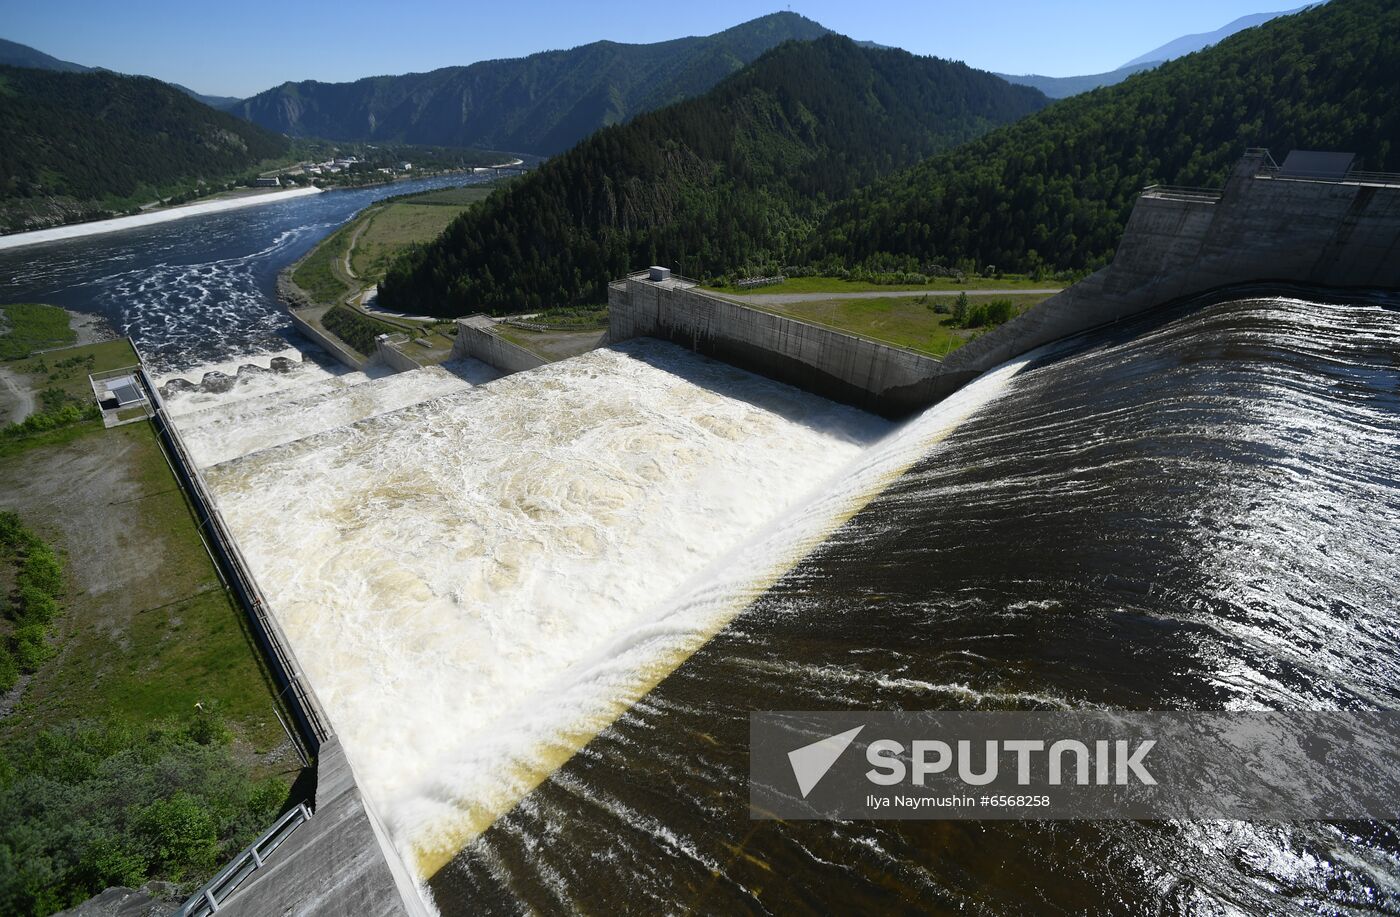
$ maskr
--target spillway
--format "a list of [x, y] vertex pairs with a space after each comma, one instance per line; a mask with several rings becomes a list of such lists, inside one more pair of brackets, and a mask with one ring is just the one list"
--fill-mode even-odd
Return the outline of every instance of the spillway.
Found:
[[[618, 657], [617, 643], [646, 644], [652, 615], [716, 561], [801, 502], [890, 429], [886, 421], [658, 342], [638, 341], [475, 386], [441, 370], [346, 383], [317, 379], [313, 394], [300, 399], [283, 388], [238, 399], [222, 411], [205, 404], [178, 419], [238, 540], [347, 749], [359, 779], [407, 859], [426, 877], [556, 764], [565, 735], [592, 736], [643, 670], [677, 647], [663, 642], [624, 669], [595, 667], [596, 660]], [[359, 418], [350, 406], [388, 398], [414, 402]]]
[[1391, 302], [1322, 295], [1248, 297], [1163, 311], [1008, 362], [902, 427], [645, 339], [505, 379], [322, 377], [306, 366], [302, 390], [253, 374], [225, 407], [195, 392], [184, 416], [218, 499], [339, 732], [365, 790], [441, 913], [591, 911], [1133, 910], [1153, 901], [1175, 910], [1254, 914], [1400, 910], [1400, 834], [1382, 825], [749, 822], [746, 804], [748, 711], [756, 709], [1390, 708], [1400, 701], [1399, 571], [1400, 324]]
[[[434, 875], [430, 889], [443, 914], [494, 913], [1393, 913], [1400, 909], [1400, 836], [1391, 824], [920, 822], [751, 821], [747, 809], [749, 711], [800, 709], [1394, 709], [1400, 701], [1400, 476], [1400, 310], [1392, 303], [1320, 295], [1252, 297], [1157, 313], [998, 369], [863, 453], [837, 482], [743, 550], [752, 561], [670, 600], [662, 621], [719, 623], [719, 630]], [[867, 503], [861, 478], [880, 492]]]

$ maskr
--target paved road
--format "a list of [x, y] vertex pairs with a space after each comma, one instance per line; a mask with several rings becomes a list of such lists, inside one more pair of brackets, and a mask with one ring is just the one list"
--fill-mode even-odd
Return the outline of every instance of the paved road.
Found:
[[[878, 298], [902, 298], [926, 294], [941, 295], [955, 295], [962, 291], [945, 289], [832, 293], [828, 292], [760, 294], [737, 295], [733, 294], [720, 294], [739, 302], [747, 302], [760, 305], [782, 305], [802, 302]], [[1061, 288], [1015, 289], [970, 289], [966, 291], [969, 297], [997, 295], [1053, 294], [1060, 292]]]

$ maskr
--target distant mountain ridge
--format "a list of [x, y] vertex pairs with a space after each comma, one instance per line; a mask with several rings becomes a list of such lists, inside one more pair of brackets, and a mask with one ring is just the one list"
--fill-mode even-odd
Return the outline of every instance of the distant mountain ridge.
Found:
[[1162, 63], [1203, 49], [1243, 30], [1257, 26], [1280, 16], [1295, 14], [1316, 4], [1310, 4], [1286, 11], [1253, 14], [1241, 17], [1214, 31], [1181, 36], [1137, 57], [1114, 70], [1102, 73], [1064, 77], [1053, 77], [1034, 74], [1016, 75], [1001, 73], [996, 74], [1010, 82], [1034, 87], [1054, 99], [1065, 98], [1105, 86], [1115, 85], [1132, 75], [1156, 67]]
[[1065, 77], [1053, 77], [1031, 74], [1024, 75], [996, 74], [1009, 82], [1033, 87], [1053, 99], [1065, 98], [1105, 86], [1115, 85], [1133, 74], [1154, 68], [1161, 62], [1159, 61], [1129, 65], [1106, 73]]
[[[60, 59], [31, 47], [4, 39], [0, 39], [0, 66], [24, 67], [69, 73], [114, 72], [101, 68], [95, 68]], [[218, 109], [226, 109], [240, 102], [238, 98], [204, 95], [179, 84], [168, 83], [177, 89], [202, 103]]]
[[1281, 16], [1297, 13], [1319, 4], [1314, 3], [1283, 11], [1258, 13], [1243, 16], [1218, 29], [1208, 32], [1191, 34], [1179, 37], [1125, 63], [1124, 68], [1145, 64], [1153, 64], [1177, 58], [1209, 47], [1243, 30], [1257, 26]]
[[290, 82], [249, 98], [231, 110], [260, 126], [293, 136], [314, 136], [332, 140], [389, 141], [432, 145], [499, 149], [547, 155], [563, 151], [601, 127], [621, 123], [637, 115], [700, 94], [784, 41], [809, 41], [830, 33], [824, 26], [791, 12], [770, 14], [709, 36], [681, 38], [654, 44], [632, 45], [603, 40], [567, 50], [541, 52], [522, 58], [495, 60], [413, 74], [371, 77], [348, 83]]
[[833, 202], [877, 178], [1043, 108], [1045, 96], [958, 63], [891, 50], [870, 50], [834, 33], [810, 42], [785, 42], [702, 95], [601, 130], [505, 188], [452, 223], [441, 237], [394, 264], [380, 288], [380, 302], [393, 308], [446, 316], [481, 310], [504, 313], [556, 305], [604, 302], [607, 282], [641, 264], [676, 265], [680, 272], [703, 277], [770, 267], [799, 252], [811, 228]]

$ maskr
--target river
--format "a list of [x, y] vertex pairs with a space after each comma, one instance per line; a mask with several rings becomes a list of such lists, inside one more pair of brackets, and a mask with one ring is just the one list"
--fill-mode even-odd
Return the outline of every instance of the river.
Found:
[[113, 233], [0, 251], [0, 303], [43, 302], [103, 316], [117, 332], [132, 336], [155, 371], [164, 374], [304, 345], [275, 294], [277, 272], [302, 256], [337, 226], [374, 201], [399, 194], [490, 181], [492, 173], [461, 173], [363, 188], [337, 190], [249, 208], [204, 215]]

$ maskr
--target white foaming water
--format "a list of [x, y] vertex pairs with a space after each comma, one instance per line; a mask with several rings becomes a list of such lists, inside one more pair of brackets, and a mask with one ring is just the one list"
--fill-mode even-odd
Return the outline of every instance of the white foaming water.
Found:
[[[211, 410], [222, 411], [241, 401], [271, 396], [302, 395], [313, 387], [353, 384], [368, 380], [371, 376], [344, 368], [337, 364], [306, 359], [301, 351], [295, 348], [286, 349], [203, 365], [155, 376], [153, 381], [160, 389], [177, 380], [198, 386], [205, 383], [210, 375], [231, 377], [234, 381], [230, 387], [222, 389], [197, 389], [166, 391], [163, 398], [167, 410], [172, 417], [184, 418], [188, 415]], [[293, 365], [285, 373], [271, 370], [273, 360], [289, 360]], [[191, 421], [183, 420], [180, 425], [182, 432]], [[249, 367], [255, 367], [256, 371], [248, 372]]]
[[[410, 864], [425, 878], [700, 645], [965, 417], [995, 397], [1025, 359], [994, 371], [871, 448], [891, 428], [877, 418], [654, 341], [635, 341], [215, 464], [206, 475], [350, 756], [358, 778]], [[243, 450], [220, 433], [210, 438], [207, 457]], [[274, 421], [279, 412], [248, 403], [249, 414]], [[236, 430], [220, 418], [203, 428]]]
[[[429, 876], [700, 647], [914, 463], [936, 452], [940, 442], [967, 418], [999, 397], [1017, 372], [1056, 345], [1047, 345], [990, 371], [870, 447], [829, 457], [842, 459], [809, 468], [800, 483], [809, 494], [679, 582], [669, 596], [657, 589], [608, 633], [574, 653], [569, 667], [559, 669], [543, 683], [501, 698], [501, 713], [488, 729], [474, 732], [439, 756], [416, 785], [405, 786], [392, 801], [390, 816], [398, 847], [420, 872]], [[757, 446], [788, 454], [795, 441]], [[611, 575], [636, 575], [638, 557]], [[689, 522], [703, 532], [706, 520], [697, 517]]]
[[227, 409], [207, 410], [181, 417], [179, 424], [184, 440], [196, 462], [205, 467], [336, 428], [468, 388], [498, 378], [500, 373], [480, 361], [468, 359], [448, 364], [374, 378], [361, 373], [350, 373], [312, 382], [304, 388], [287, 388], [284, 384], [258, 395], [239, 399]]

